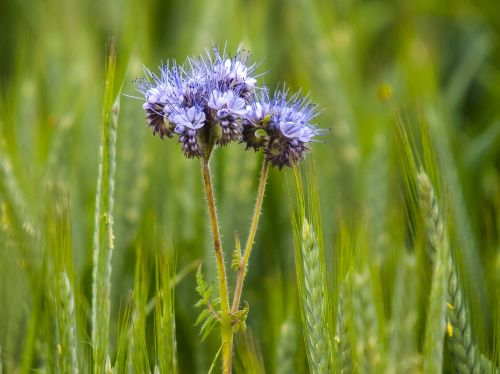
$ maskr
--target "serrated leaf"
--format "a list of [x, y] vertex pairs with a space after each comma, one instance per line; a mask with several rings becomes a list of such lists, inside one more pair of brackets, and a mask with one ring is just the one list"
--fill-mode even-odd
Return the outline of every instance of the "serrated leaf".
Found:
[[209, 319], [211, 320], [207, 320], [203, 325], [200, 332], [202, 336], [202, 341], [204, 341], [208, 336], [215, 326], [217, 325], [218, 321], [215, 319]]
[[195, 326], [199, 325], [200, 323], [208, 318], [212, 317], [213, 319], [213, 315], [212, 315], [210, 310], [208, 309], [204, 309], [199, 315], [195, 323]]
[[196, 276], [196, 281], [197, 285], [196, 290], [200, 296], [204, 301], [208, 301], [210, 299], [212, 291], [212, 287], [208, 285], [203, 276], [202, 271], [202, 266], [201, 264], [198, 268]]

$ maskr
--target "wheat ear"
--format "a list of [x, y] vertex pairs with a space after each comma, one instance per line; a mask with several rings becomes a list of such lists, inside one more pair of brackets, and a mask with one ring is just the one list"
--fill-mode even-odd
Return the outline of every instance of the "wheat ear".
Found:
[[344, 318], [345, 311], [344, 296], [344, 287], [342, 286], [339, 292], [339, 297], [337, 309], [337, 315], [336, 334], [335, 338], [337, 355], [337, 364], [338, 372], [342, 374], [348, 374], [353, 372], [352, 351], [345, 319]]
[[332, 370], [331, 361], [331, 346], [328, 332], [327, 307], [327, 297], [325, 277], [326, 277], [320, 256], [320, 252], [317, 239], [312, 226], [304, 218], [302, 228], [302, 239], [301, 252], [303, 272], [303, 289], [301, 293], [303, 300], [303, 314], [306, 336], [307, 349], [310, 368], [313, 373], [328, 373]]
[[467, 308], [462, 290], [460, 284], [455, 264], [453, 262], [449, 280], [448, 296], [449, 300], [447, 305], [448, 327], [448, 346], [454, 358], [453, 365], [457, 373], [481, 373], [480, 355], [472, 339], [471, 329], [468, 316]]
[[434, 264], [425, 333], [424, 350], [424, 373], [442, 373], [444, 345], [444, 339], [446, 327], [446, 295], [450, 265], [448, 242], [447, 236], [444, 234], [443, 223], [439, 210], [439, 204], [432, 185], [427, 175], [424, 171], [420, 171], [417, 176], [418, 187], [420, 204], [425, 218], [426, 233]]

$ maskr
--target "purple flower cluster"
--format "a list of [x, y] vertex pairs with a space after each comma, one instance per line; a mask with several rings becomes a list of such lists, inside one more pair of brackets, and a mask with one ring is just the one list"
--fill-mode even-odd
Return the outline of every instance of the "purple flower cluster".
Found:
[[314, 141], [314, 137], [323, 134], [324, 130], [318, 128], [311, 123], [319, 114], [317, 106], [311, 103], [309, 99], [297, 93], [289, 97], [287, 89], [279, 91], [270, 99], [267, 90], [263, 89], [250, 106], [243, 122], [242, 139], [247, 148], [252, 148], [256, 151], [264, 149], [267, 158], [272, 165], [281, 169], [286, 166], [291, 167], [304, 158], [304, 154], [309, 150], [308, 144]]
[[323, 132], [311, 123], [318, 114], [317, 107], [306, 97], [296, 94], [289, 97], [287, 90], [278, 91], [271, 99], [266, 87], [256, 87], [255, 64], [247, 64], [248, 53], [239, 49], [234, 56], [229, 56], [214, 47], [213, 53], [197, 58], [189, 58], [184, 65], [168, 64], [161, 67], [159, 76], [146, 69], [146, 77], [136, 81], [137, 88], [145, 97], [144, 109], [147, 121], [154, 134], [162, 138], [178, 136], [178, 140], [186, 157], [204, 157], [216, 143], [222, 146], [234, 141], [244, 142], [247, 148], [256, 150], [264, 149], [266, 157], [271, 164], [281, 169], [285, 166], [292, 166], [302, 159], [314, 137]]

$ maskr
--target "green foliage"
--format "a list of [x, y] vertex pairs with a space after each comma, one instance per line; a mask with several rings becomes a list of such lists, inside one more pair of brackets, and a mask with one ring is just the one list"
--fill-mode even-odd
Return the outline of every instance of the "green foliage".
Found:
[[164, 250], [157, 253], [155, 257], [156, 261], [155, 304], [155, 311], [156, 357], [155, 361], [157, 364], [156, 368], [161, 372], [175, 373], [178, 371], [175, 317], [175, 308], [174, 304], [175, 294], [175, 259], [172, 250]]
[[218, 306], [220, 302], [219, 298], [213, 299], [212, 296], [212, 286], [207, 284], [203, 277], [201, 264], [198, 268], [196, 275], [196, 283], [197, 285], [196, 290], [200, 297], [200, 300], [195, 305], [196, 307], [203, 308], [198, 317], [194, 326], [201, 325], [200, 332], [203, 341], [206, 339], [214, 327], [220, 323], [220, 313], [218, 310]]

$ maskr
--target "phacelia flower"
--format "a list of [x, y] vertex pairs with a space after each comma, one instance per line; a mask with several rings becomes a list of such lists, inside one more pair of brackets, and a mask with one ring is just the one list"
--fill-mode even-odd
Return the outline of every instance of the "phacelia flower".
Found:
[[214, 51], [215, 61], [214, 61], [216, 80], [219, 85], [233, 90], [238, 93], [239, 96], [247, 100], [250, 100], [255, 91], [255, 85], [257, 80], [252, 76], [256, 67], [256, 64], [248, 65], [247, 63], [249, 55], [247, 51], [239, 49], [234, 56], [228, 57], [223, 52], [222, 56], [216, 48]]
[[256, 87], [255, 64], [247, 64], [249, 54], [241, 49], [231, 56], [214, 48], [212, 52], [198, 58], [188, 58], [185, 64], [178, 66], [175, 62], [161, 66], [158, 76], [145, 68], [146, 77], [136, 82], [137, 88], [144, 96], [143, 108], [146, 114], [146, 119], [154, 134], [161, 138], [177, 136], [183, 152], [187, 158], [208, 156], [215, 144], [223, 146], [233, 141], [240, 141], [246, 145], [246, 149], [263, 150], [266, 158], [270, 164], [281, 169], [286, 166], [292, 167], [305, 157], [310, 145], [323, 131], [312, 123], [318, 114], [317, 106], [312, 104], [309, 99], [299, 93], [290, 96], [287, 90], [278, 91], [271, 99], [266, 87]]
[[145, 68], [146, 78], [136, 80], [137, 89], [144, 95], [145, 101], [143, 108], [146, 114], [146, 119], [154, 134], [161, 138], [179, 136], [178, 140], [187, 158], [204, 156], [206, 147], [212, 148], [213, 144], [204, 144], [213, 140], [221, 145], [241, 139], [242, 121], [246, 113], [246, 107], [254, 95], [256, 80], [253, 76], [255, 65], [247, 65], [248, 54], [240, 49], [234, 56], [228, 56], [214, 48], [213, 54], [197, 58], [190, 58], [184, 65], [168, 64], [161, 67], [159, 76]]
[[222, 134], [218, 142], [223, 145], [235, 140], [240, 140], [242, 128], [240, 120], [246, 112], [246, 104], [244, 99], [238, 96], [231, 90], [227, 91], [223, 93], [218, 90], [213, 90], [207, 105], [213, 110], [213, 116], [220, 125], [222, 130]]
[[272, 113], [272, 105], [269, 99], [269, 95], [267, 90], [263, 89], [258, 97], [251, 104], [247, 106], [247, 113], [243, 122], [242, 137], [242, 142], [246, 144], [246, 149], [252, 148], [257, 151], [264, 147], [267, 143], [269, 139], [268, 128]]
[[297, 93], [288, 99], [288, 91], [284, 90], [277, 93], [272, 100], [269, 100], [267, 92], [262, 93], [261, 98], [247, 108], [246, 118], [243, 122], [242, 140], [246, 145], [247, 149], [252, 147], [255, 151], [264, 148], [267, 159], [272, 165], [281, 169], [286, 166], [291, 167], [304, 158], [305, 154], [309, 149], [308, 144], [314, 141], [315, 136], [321, 135], [323, 131], [311, 123], [319, 113], [316, 105], [312, 104], [309, 99]]
[[185, 108], [179, 108], [179, 112], [172, 116], [172, 122], [176, 124], [174, 132], [179, 135], [179, 142], [181, 143], [184, 154], [188, 157], [194, 157], [192, 156], [200, 157], [202, 154], [202, 150], [197, 140], [197, 131], [204, 126], [206, 117], [203, 111], [193, 106], [187, 109]]

